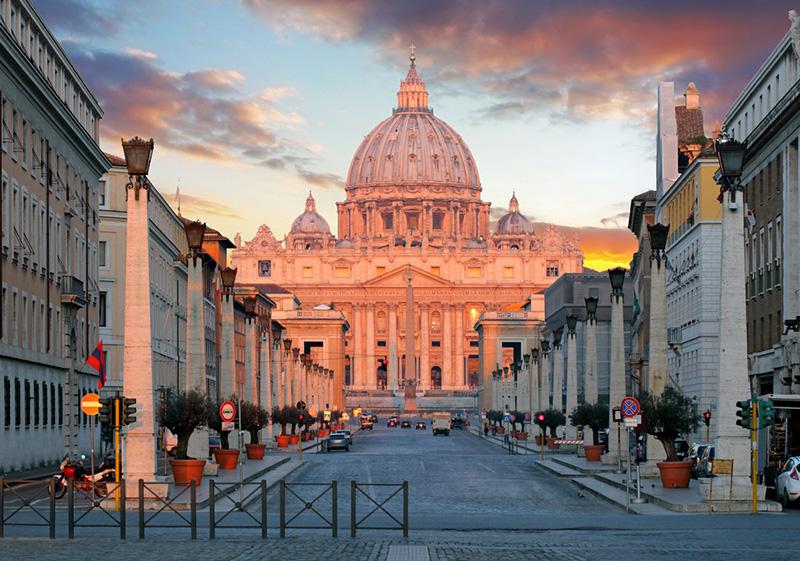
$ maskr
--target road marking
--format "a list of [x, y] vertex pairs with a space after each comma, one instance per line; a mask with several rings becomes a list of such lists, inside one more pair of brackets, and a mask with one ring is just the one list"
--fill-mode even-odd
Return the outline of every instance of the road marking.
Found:
[[390, 545], [386, 561], [430, 561], [429, 551], [427, 546], [419, 545]]

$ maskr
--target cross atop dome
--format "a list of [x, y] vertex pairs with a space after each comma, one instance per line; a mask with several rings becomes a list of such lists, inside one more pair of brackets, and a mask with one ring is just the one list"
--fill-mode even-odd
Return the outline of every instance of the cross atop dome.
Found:
[[428, 104], [428, 94], [425, 89], [425, 85], [417, 72], [416, 65], [416, 47], [412, 44], [410, 45], [409, 68], [406, 76], [400, 85], [400, 90], [397, 94], [398, 102], [396, 111], [407, 112], [429, 111]]

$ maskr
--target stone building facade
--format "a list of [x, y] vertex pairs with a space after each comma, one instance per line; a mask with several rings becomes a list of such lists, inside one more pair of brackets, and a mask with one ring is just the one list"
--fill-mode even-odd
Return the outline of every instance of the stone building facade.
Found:
[[[574, 239], [566, 238], [555, 226], [534, 227], [520, 211], [516, 196], [512, 196], [508, 211], [491, 231], [489, 216], [490, 203], [481, 200], [481, 185], [476, 163], [464, 140], [428, 106], [428, 94], [413, 61], [397, 95], [397, 108], [365, 137], [355, 152], [347, 175], [345, 200], [337, 204], [338, 226], [334, 235], [309, 194], [304, 212], [297, 217], [284, 241], [278, 240], [264, 224], [253, 239], [231, 252], [241, 282], [275, 282], [297, 295], [305, 310], [323, 303], [343, 312], [350, 327], [346, 337], [344, 382], [350, 390], [373, 395], [398, 391], [406, 380], [416, 379], [417, 391], [429, 394], [469, 391], [488, 382], [479, 370], [477, 333], [473, 327], [480, 314], [522, 302], [548, 286], [563, 273], [583, 271], [583, 255]], [[406, 304], [406, 276], [410, 264], [414, 297], [414, 372], [405, 372]]]
[[4, 454], [0, 455], [0, 471], [32, 467], [54, 462], [67, 451], [89, 444], [79, 427], [86, 426], [86, 416], [78, 412], [79, 396], [96, 388], [97, 374], [83, 364], [98, 342], [97, 223], [98, 181], [109, 165], [97, 143], [101, 108], [48, 28], [27, 0], [0, 1], [0, 230], [2, 234], [0, 265], [0, 363]]

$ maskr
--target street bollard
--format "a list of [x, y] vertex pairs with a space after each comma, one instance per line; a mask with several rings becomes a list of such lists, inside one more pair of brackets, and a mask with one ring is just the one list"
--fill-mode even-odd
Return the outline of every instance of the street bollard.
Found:
[[145, 539], [145, 522], [144, 499], [144, 480], [139, 478], [138, 483], [138, 515], [139, 520], [138, 524], [139, 530], [139, 539]]
[[267, 539], [267, 480], [262, 478], [261, 483], [261, 539], [263, 540]]
[[190, 515], [191, 531], [191, 539], [197, 539], [197, 509], [196, 490], [197, 484], [194, 478], [191, 482], [190, 497], [191, 511]]
[[[48, 486], [49, 496], [49, 535], [50, 539], [55, 539], [56, 535], [56, 501], [55, 497], [56, 485], [56, 480], [54, 477]], [[4, 516], [1, 510], [0, 512], [0, 516]]]
[[333, 480], [331, 485], [332, 499], [332, 537], [337, 538], [338, 536], [338, 483], [336, 480]]
[[210, 539], [215, 539], [215, 526], [216, 522], [215, 517], [215, 486], [213, 480], [209, 480], [209, 533]]
[[280, 537], [283, 538], [285, 537], [286, 523], [285, 518], [286, 514], [285, 509], [285, 502], [286, 498], [285, 493], [285, 480], [281, 478], [280, 483], [280, 506], [279, 504], [280, 512]]

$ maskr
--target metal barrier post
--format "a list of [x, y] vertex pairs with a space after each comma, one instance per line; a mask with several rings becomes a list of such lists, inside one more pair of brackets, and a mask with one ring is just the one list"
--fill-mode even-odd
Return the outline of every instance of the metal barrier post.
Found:
[[4, 537], [4, 527], [5, 513], [4, 509], [5, 497], [5, 480], [4, 476], [0, 473], [0, 538]]
[[353, 480], [351, 480], [351, 503], [350, 507], [351, 519], [351, 536], [352, 538], [356, 537], [356, 482]]
[[215, 485], [213, 480], [209, 480], [209, 533], [210, 539], [215, 539]]
[[190, 505], [191, 511], [190, 515], [191, 525], [191, 539], [197, 539], [197, 512], [196, 489], [196, 481], [192, 479], [191, 483], [190, 496]]
[[338, 500], [337, 481], [335, 480], [331, 482], [332, 502], [332, 537], [338, 537]]
[[262, 479], [260, 483], [261, 512], [261, 535], [262, 539], [267, 539], [267, 484], [266, 480]]
[[403, 484], [403, 537], [406, 538], [408, 537], [409, 529], [409, 512], [408, 489], [408, 481], [404, 481]]
[[280, 482], [280, 537], [283, 538], [285, 537], [285, 524], [286, 526], [285, 517], [285, 480], [281, 479]]
[[121, 478], [118, 484], [120, 487], [120, 503], [121, 507], [119, 511], [120, 539], [125, 541], [126, 537], [126, 513], [127, 509], [126, 496], [126, 480]]
[[66, 479], [67, 485], [68, 509], [68, 535], [69, 539], [74, 539], [74, 481], [70, 479]]
[[[56, 514], [55, 491], [55, 481], [53, 481], [48, 485], [49, 497], [49, 535], [50, 539], [55, 539], [56, 535], [56, 527], [55, 518]], [[4, 516], [2, 512], [0, 512], [0, 516]]]
[[140, 479], [139, 482], [139, 539], [142, 540], [144, 539], [144, 479]]

